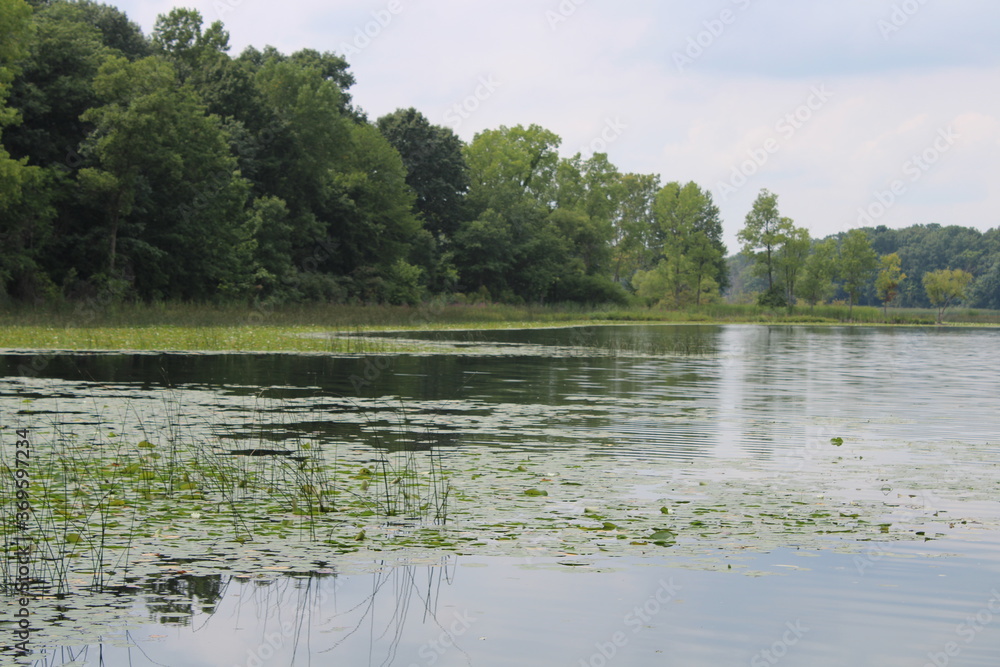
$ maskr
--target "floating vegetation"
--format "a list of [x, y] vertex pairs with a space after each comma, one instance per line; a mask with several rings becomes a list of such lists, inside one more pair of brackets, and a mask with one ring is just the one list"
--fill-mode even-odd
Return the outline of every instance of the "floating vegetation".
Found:
[[449, 482], [439, 456], [432, 450], [386, 450], [378, 433], [371, 437], [373, 448], [322, 443], [299, 434], [283, 438], [281, 450], [264, 442], [282, 411], [279, 402], [266, 401], [263, 394], [253, 413], [256, 419], [269, 418], [271, 423], [248, 426], [258, 437], [233, 448], [232, 442], [185, 433], [177, 405], [167, 420], [170, 427], [155, 434], [143, 431], [129, 439], [127, 427], [85, 435], [63, 427], [55, 427], [45, 442], [36, 441], [31, 466], [31, 515], [26, 525], [16, 520], [16, 477], [7, 448], [3, 448], [0, 464], [0, 530], [0, 535], [7, 547], [7, 557], [0, 559], [0, 582], [6, 592], [17, 578], [13, 536], [25, 530], [32, 541], [31, 578], [34, 594], [63, 595], [83, 588], [94, 591], [130, 583], [168, 564], [182, 562], [219, 567], [222, 563], [243, 562], [249, 570], [261, 565], [262, 559], [248, 558], [244, 547], [277, 543], [304, 544], [334, 552], [355, 550], [366, 534], [365, 526], [374, 522], [387, 533], [428, 523], [443, 524], [447, 519]]

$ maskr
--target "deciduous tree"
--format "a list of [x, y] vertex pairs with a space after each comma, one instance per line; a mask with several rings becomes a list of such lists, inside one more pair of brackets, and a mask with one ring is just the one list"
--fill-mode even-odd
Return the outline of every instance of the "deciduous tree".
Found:
[[776, 259], [777, 252], [786, 241], [792, 226], [792, 221], [780, 215], [778, 208], [778, 196], [765, 189], [760, 192], [745, 220], [745, 226], [737, 235], [742, 244], [742, 252], [755, 259], [756, 271], [767, 278], [767, 291], [762, 297], [762, 303], [769, 305], [783, 305], [788, 302], [782, 297], [783, 290], [775, 289]]
[[901, 283], [908, 277], [902, 272], [900, 256], [896, 253], [881, 256], [879, 271], [875, 284], [878, 297], [883, 303], [884, 315], [888, 322], [888, 306], [897, 299]]
[[862, 291], [871, 281], [878, 264], [878, 257], [871, 245], [867, 235], [862, 229], [849, 230], [841, 242], [838, 266], [838, 275], [844, 282], [844, 288], [849, 296], [849, 318], [853, 312], [853, 307]]
[[926, 273], [923, 277], [922, 282], [930, 302], [938, 311], [937, 320], [938, 324], [942, 323], [945, 310], [955, 303], [964, 299], [968, 288], [973, 279], [972, 274], [960, 269], [951, 270], [946, 269]]

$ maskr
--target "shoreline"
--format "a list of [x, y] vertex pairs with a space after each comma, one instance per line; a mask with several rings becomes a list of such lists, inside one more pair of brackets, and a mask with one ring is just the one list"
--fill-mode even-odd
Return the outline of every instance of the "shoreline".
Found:
[[667, 312], [662, 319], [648, 317], [654, 311], [645, 317], [632, 319], [616, 318], [517, 319], [482, 321], [422, 321], [417, 324], [393, 323], [339, 325], [335, 324], [213, 325], [146, 324], [89, 326], [29, 325], [8, 324], [0, 329], [0, 352], [7, 354], [131, 353], [246, 354], [330, 354], [354, 356], [367, 355], [403, 354], [426, 351], [415, 347], [411, 341], [396, 343], [389, 334], [435, 331], [443, 332], [562, 329], [580, 327], [643, 326], [789, 326], [900, 328], [907, 329], [920, 328], [935, 329], [962, 328], [992, 329], [1000, 327], [998, 322], [946, 322], [939, 325], [924, 321], [892, 322], [842, 321], [797, 315], [763, 319], [759, 317], [695, 318], [683, 319], [681, 313]]

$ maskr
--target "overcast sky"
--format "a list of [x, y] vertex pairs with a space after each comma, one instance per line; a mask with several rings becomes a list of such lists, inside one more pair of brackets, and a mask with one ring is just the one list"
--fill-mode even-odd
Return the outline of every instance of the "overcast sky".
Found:
[[659, 173], [664, 181], [695, 181], [712, 192], [722, 211], [729, 251], [737, 251], [736, 234], [757, 193], [764, 187], [778, 194], [781, 212], [818, 237], [866, 224], [895, 227], [934, 222], [990, 229], [1000, 223], [1000, 2], [983, 0], [561, 0], [283, 0], [191, 0], [180, 5], [168, 0], [121, 0], [113, 2], [149, 33], [158, 15], [177, 5], [199, 9], [207, 23], [222, 19], [230, 33], [234, 56], [247, 45], [272, 45], [287, 53], [303, 48], [346, 53], [357, 82], [352, 95], [372, 120], [399, 107], [416, 107], [434, 123], [451, 126], [467, 142], [480, 130], [535, 122], [563, 137], [562, 155], [603, 150], [622, 172]]

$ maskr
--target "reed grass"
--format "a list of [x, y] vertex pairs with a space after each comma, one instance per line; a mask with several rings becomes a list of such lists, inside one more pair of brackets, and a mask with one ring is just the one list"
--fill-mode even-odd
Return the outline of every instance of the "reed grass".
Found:
[[[937, 313], [930, 309], [890, 309], [887, 317], [881, 308], [837, 305], [772, 309], [749, 305], [719, 304], [676, 310], [641, 308], [586, 308], [578, 305], [518, 306], [499, 304], [429, 304], [420, 307], [323, 305], [286, 307], [262, 313], [245, 307], [192, 304], [118, 305], [84, 316], [68, 308], [18, 308], [0, 311], [0, 349], [40, 350], [176, 351], [365, 354], [386, 354], [424, 351], [413, 343], [368, 337], [363, 333], [393, 330], [501, 329], [631, 322], [671, 323], [834, 324], [877, 325], [934, 325]], [[1000, 311], [953, 309], [946, 314], [946, 323], [953, 325], [1000, 325]]]
[[[31, 519], [27, 532], [32, 545], [31, 574], [35, 594], [67, 595], [83, 582], [90, 591], [127, 583], [136, 544], [145, 544], [195, 517], [207, 527], [193, 539], [205, 540], [216, 533], [217, 537], [203, 548], [223, 552], [225, 542], [243, 544], [265, 537], [336, 544], [334, 534], [345, 526], [374, 521], [419, 525], [446, 521], [449, 483], [439, 455], [432, 450], [409, 450], [398, 443], [417, 443], [419, 437], [402, 431], [390, 452], [374, 430], [367, 440], [377, 465], [358, 469], [356, 458], [341, 457], [338, 443], [327, 443], [294, 433], [275, 441], [273, 431], [287, 433], [281, 401], [261, 394], [254, 410], [255, 423], [249, 436], [209, 439], [185, 430], [179, 404], [164, 406], [170, 426], [157, 437], [141, 426], [135, 431], [98, 429], [87, 438], [53, 429], [51, 437], [34, 444], [31, 468]], [[16, 520], [14, 459], [9, 447], [0, 447], [0, 536], [6, 552], [0, 560], [0, 587], [9, 592], [19, 577], [13, 537], [24, 532]], [[402, 415], [395, 428], [411, 428]]]

